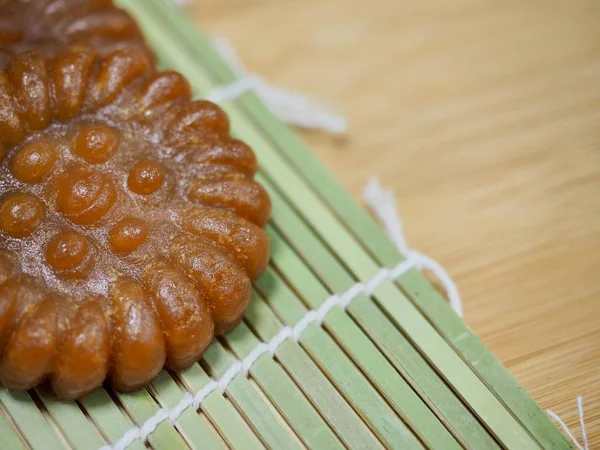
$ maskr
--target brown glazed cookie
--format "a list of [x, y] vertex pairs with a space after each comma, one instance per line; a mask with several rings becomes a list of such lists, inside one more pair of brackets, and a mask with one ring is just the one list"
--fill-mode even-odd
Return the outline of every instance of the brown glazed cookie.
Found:
[[59, 398], [79, 398], [99, 386], [107, 377], [116, 389], [131, 390], [146, 385], [164, 365], [178, 370], [198, 361], [215, 334], [227, 333], [240, 321], [250, 297], [251, 280], [265, 268], [269, 257], [269, 245], [264, 228], [270, 212], [270, 201], [264, 189], [252, 179], [258, 167], [255, 155], [247, 145], [229, 136], [229, 120], [219, 107], [207, 101], [191, 100], [189, 83], [177, 72], [154, 72], [145, 51], [131, 46], [102, 55], [88, 46], [75, 45], [63, 48], [50, 58], [36, 50], [17, 54], [0, 71], [0, 325], [0, 381], [9, 388], [28, 389], [48, 378]]
[[149, 58], [153, 58], [152, 53], [147, 46], [137, 25], [131, 16], [123, 10], [114, 6], [112, 0], [0, 0], [0, 65], [5, 65], [11, 55], [34, 49], [41, 50], [46, 56], [53, 56], [67, 45], [81, 43], [91, 46], [103, 55], [118, 49], [135, 47], [147, 53]]

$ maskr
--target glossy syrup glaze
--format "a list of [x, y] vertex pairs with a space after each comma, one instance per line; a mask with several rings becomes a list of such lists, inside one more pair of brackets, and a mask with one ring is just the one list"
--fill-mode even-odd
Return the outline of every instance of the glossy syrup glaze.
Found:
[[106, 52], [87, 45], [73, 44], [49, 55], [37, 49], [14, 54], [0, 69], [0, 343], [0, 381], [9, 388], [27, 389], [48, 378], [58, 397], [77, 398], [95, 389], [107, 378], [117, 389], [130, 390], [147, 384], [164, 365], [180, 370], [198, 360], [214, 335], [229, 331], [240, 321], [250, 297], [251, 281], [267, 266], [270, 248], [264, 229], [271, 208], [264, 189], [252, 179], [258, 164], [251, 148], [230, 136], [228, 118], [218, 106], [203, 100], [192, 101], [188, 82], [176, 72], [155, 72], [146, 50], [133, 46]]

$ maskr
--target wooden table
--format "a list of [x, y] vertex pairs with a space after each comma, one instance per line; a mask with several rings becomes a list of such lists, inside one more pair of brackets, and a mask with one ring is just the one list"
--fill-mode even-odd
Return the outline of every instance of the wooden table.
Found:
[[249, 68], [272, 82], [345, 105], [352, 130], [344, 138], [304, 132], [305, 139], [357, 199], [370, 175], [378, 175], [384, 184], [394, 188], [410, 243], [439, 260], [458, 284], [464, 299], [467, 322], [544, 408], [553, 408], [580, 437], [575, 398], [583, 394], [590, 448], [600, 445], [600, 1], [483, 0], [423, 1], [377, 0], [198, 0], [188, 9], [206, 31], [227, 34]]

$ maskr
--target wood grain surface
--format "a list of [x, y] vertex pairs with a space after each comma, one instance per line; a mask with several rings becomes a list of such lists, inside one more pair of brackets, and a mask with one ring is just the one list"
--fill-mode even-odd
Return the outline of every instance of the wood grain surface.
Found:
[[564, 419], [578, 438], [580, 434], [575, 398], [583, 395], [590, 448], [600, 448], [600, 4], [597, 0], [581, 1], [488, 0], [420, 1], [378, 0], [196, 0], [187, 10], [207, 32], [227, 34], [248, 67], [273, 83], [337, 102], [345, 107], [352, 129], [342, 138], [307, 132], [302, 133], [307, 142], [357, 199], [370, 175], [378, 175], [384, 184], [395, 189], [409, 242], [439, 260], [458, 284], [464, 299], [467, 322], [544, 408], [551, 408]]

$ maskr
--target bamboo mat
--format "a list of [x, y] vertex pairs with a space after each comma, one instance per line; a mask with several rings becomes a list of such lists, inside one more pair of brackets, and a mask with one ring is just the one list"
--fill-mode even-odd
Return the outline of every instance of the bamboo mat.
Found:
[[[223, 393], [214, 390], [202, 402], [198, 411], [188, 407], [174, 422], [162, 420], [145, 442], [136, 439], [129, 448], [298, 448], [503, 448], [571, 448], [539, 407], [448, 306], [446, 302], [420, 273], [412, 270], [399, 277], [396, 283], [380, 279], [370, 296], [353, 296], [347, 309], [332, 308], [321, 326], [310, 325], [297, 341], [287, 338], [273, 355], [262, 354], [246, 375], [237, 375]], [[0, 448], [57, 449], [61, 448], [92, 449], [119, 442], [133, 426], [144, 426], [149, 418], [170, 412], [186, 394], [201, 391], [211, 380], [223, 377], [237, 360], [245, 359], [262, 342], [270, 342], [284, 326], [294, 326], [333, 294], [342, 294], [360, 282], [369, 283], [382, 267], [392, 268], [404, 260], [370, 217], [331, 176], [291, 130], [276, 120], [251, 92], [223, 106], [231, 120], [233, 133], [254, 148], [260, 161], [259, 181], [267, 188], [273, 203], [273, 216], [267, 230], [272, 244], [271, 264], [258, 281], [244, 322], [233, 332], [213, 343], [200, 363], [180, 373], [163, 372], [147, 389], [123, 395], [106, 387], [78, 402], [59, 402], [43, 388], [28, 392], [9, 392], [0, 388]], [[120, 0], [121, 4], [135, 15], [164, 66], [182, 71], [200, 96], [235, 79], [231, 70], [211, 49], [209, 42], [190, 23], [180, 11], [161, 0]]]

